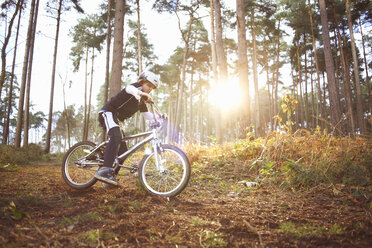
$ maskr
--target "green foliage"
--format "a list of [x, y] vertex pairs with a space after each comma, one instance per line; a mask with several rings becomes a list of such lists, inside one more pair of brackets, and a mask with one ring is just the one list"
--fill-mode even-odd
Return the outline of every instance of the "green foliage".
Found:
[[224, 236], [222, 233], [218, 233], [206, 230], [201, 234], [201, 243], [202, 243], [204, 247], [226, 247], [228, 243], [224, 240]]
[[13, 146], [6, 146], [4, 145], [0, 146], [0, 163], [3, 164], [28, 164], [34, 162], [40, 161], [42, 159], [44, 152], [42, 148], [38, 145], [34, 144], [29, 144], [27, 147], [17, 148]]
[[207, 223], [208, 222], [204, 220], [197, 216], [192, 216], [190, 220], [190, 223], [194, 225], [195, 226], [205, 226]]
[[326, 228], [320, 227], [312, 223], [306, 223], [302, 225], [296, 225], [293, 223], [289, 221], [282, 224], [281, 225], [279, 231], [283, 233], [292, 235], [298, 238], [305, 237], [318, 237], [323, 236], [324, 233]]
[[30, 215], [26, 212], [23, 211], [16, 207], [16, 204], [12, 201], [11, 201], [8, 206], [9, 214], [12, 219], [16, 220], [20, 220], [24, 217], [30, 218]]
[[310, 237], [319, 237], [326, 236], [339, 235], [343, 233], [345, 229], [345, 228], [337, 224], [332, 225], [330, 228], [319, 226], [314, 223], [294, 224], [293, 222], [289, 221], [290, 222], [285, 222], [280, 226], [279, 231], [280, 232], [291, 235], [297, 238]]

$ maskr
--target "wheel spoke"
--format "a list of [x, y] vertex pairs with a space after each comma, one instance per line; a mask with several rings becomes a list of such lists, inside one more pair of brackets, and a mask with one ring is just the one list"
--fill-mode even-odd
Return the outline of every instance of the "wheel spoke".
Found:
[[180, 192], [186, 185], [190, 172], [189, 173], [190, 168], [187, 160], [184, 159], [185, 155], [183, 155], [173, 148], [169, 148], [165, 147], [159, 155], [161, 159], [163, 172], [157, 169], [155, 155], [153, 154], [148, 157], [147, 158], [141, 168], [140, 179], [143, 184], [152, 194], [161, 195], [174, 195]]

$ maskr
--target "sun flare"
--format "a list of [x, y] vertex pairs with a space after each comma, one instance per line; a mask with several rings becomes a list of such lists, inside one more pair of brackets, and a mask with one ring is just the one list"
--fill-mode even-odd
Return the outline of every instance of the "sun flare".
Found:
[[241, 92], [238, 81], [237, 80], [233, 80], [233, 81], [226, 82], [222, 82], [217, 86], [212, 85], [211, 89], [209, 93], [209, 101], [212, 105], [217, 107], [222, 110], [222, 112], [228, 113], [229, 112], [237, 108], [241, 103], [242, 95], [241, 97]]

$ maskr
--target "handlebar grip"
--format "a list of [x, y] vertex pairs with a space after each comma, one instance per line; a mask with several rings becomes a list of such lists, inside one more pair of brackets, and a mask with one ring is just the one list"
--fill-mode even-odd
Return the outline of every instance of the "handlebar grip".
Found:
[[144, 95], [141, 95], [141, 99], [145, 101], [147, 103], [151, 103], [152, 105], [153, 101], [148, 101], [149, 97], [148, 99], [148, 96]]

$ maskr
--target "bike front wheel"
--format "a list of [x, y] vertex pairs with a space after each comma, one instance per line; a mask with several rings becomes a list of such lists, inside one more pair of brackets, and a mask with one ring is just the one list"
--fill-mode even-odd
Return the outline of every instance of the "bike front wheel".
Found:
[[62, 168], [62, 175], [65, 182], [71, 187], [75, 189], [85, 189], [90, 187], [95, 184], [97, 180], [94, 176], [98, 168], [99, 160], [103, 155], [99, 151], [95, 152], [98, 154], [91, 154], [88, 158], [87, 156], [96, 145], [92, 142], [88, 141], [83, 141], [76, 144], [69, 149], [66, 154], [63, 161]]
[[138, 176], [141, 183], [147, 192], [153, 195], [163, 196], [168, 197], [177, 195], [182, 192], [187, 185], [190, 177], [191, 169], [190, 164], [186, 155], [182, 150], [175, 146], [169, 145], [160, 145], [158, 152], [158, 156], [159, 166], [157, 166], [156, 160], [156, 156], [154, 152], [148, 155], [144, 156], [140, 163]]

